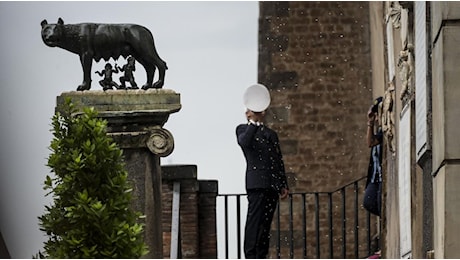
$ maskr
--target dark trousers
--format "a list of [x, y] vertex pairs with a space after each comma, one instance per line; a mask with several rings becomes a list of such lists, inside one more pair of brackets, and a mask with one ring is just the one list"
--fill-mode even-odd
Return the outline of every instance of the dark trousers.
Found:
[[369, 183], [367, 187], [366, 188], [363, 203], [364, 208], [374, 215], [381, 216], [381, 197], [382, 183], [378, 182], [380, 183]]
[[255, 189], [253, 190], [248, 190], [248, 209], [245, 229], [244, 248], [245, 258], [247, 259], [266, 258], [269, 250], [270, 230], [272, 219], [278, 203], [278, 194], [275, 190], [261, 189]]

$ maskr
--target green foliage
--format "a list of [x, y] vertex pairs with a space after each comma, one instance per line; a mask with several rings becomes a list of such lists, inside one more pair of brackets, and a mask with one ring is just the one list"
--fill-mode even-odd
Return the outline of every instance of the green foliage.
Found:
[[51, 154], [48, 159], [48, 165], [56, 177], [47, 176], [44, 182], [44, 189], [49, 191], [47, 195], [52, 195], [54, 202], [52, 206], [46, 206], [45, 214], [39, 217], [40, 229], [45, 232], [49, 238], [44, 247], [44, 254], [40, 253], [40, 257], [59, 258], [138, 258], [147, 253], [147, 248], [143, 240], [143, 226], [137, 222], [141, 215], [130, 208], [131, 200], [131, 189], [127, 181], [128, 173], [124, 168], [122, 152], [106, 133], [107, 122], [96, 117], [98, 113], [92, 108], [85, 108], [81, 115], [73, 116], [76, 111], [69, 98], [61, 108], [62, 114], [58, 112], [53, 116], [52, 123], [54, 137], [50, 146]]

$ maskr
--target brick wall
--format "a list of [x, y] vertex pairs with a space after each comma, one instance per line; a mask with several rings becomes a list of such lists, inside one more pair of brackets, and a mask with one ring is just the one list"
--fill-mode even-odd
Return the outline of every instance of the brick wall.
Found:
[[[290, 186], [292, 192], [330, 192], [362, 177], [367, 175], [369, 152], [365, 139], [367, 127], [366, 112], [372, 101], [369, 8], [369, 2], [315, 2], [309, 1], [260, 2], [259, 31], [259, 55], [258, 76], [259, 82], [267, 86], [271, 92], [272, 102], [266, 116], [267, 124], [278, 132]], [[323, 213], [320, 217], [321, 235], [327, 237], [328, 228], [326, 218]], [[307, 233], [309, 250], [314, 252], [315, 243], [311, 242], [315, 234]], [[286, 219], [287, 210], [286, 201], [280, 204], [282, 218]], [[354, 196], [349, 196], [345, 205], [355, 205]], [[281, 230], [288, 230], [288, 220], [281, 223]], [[313, 229], [314, 222], [309, 222], [307, 229]], [[352, 206], [347, 209], [347, 216], [351, 216]], [[352, 229], [347, 237], [354, 237]], [[281, 251], [286, 252], [287, 244]], [[289, 257], [284, 252], [282, 258]], [[362, 195], [358, 197], [362, 203]], [[326, 207], [320, 212], [326, 212]], [[341, 233], [335, 229], [335, 234]], [[348, 249], [347, 254], [353, 251]]]
[[189, 259], [192, 258], [217, 258], [216, 215], [216, 211], [217, 181], [211, 180], [197, 180], [197, 169], [196, 165], [170, 165], [166, 166], [162, 166], [162, 181], [163, 233], [163, 254], [164, 258], [170, 258], [171, 224], [173, 190], [174, 182], [180, 182], [180, 196], [179, 253], [179, 258]]
[[259, 81], [271, 90], [272, 101], [267, 118], [268, 122], [279, 134], [287, 170], [291, 175], [292, 188], [299, 191], [330, 191], [366, 174], [369, 150], [365, 143], [367, 109], [372, 101], [369, 17], [368, 2], [261, 2], [259, 24]]

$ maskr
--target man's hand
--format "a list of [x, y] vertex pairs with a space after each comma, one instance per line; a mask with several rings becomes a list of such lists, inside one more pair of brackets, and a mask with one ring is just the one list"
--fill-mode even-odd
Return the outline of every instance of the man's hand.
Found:
[[281, 189], [280, 198], [283, 199], [287, 198], [289, 194], [289, 190], [285, 188], [283, 188]]
[[375, 113], [372, 111], [372, 107], [374, 106], [371, 106], [368, 111], [367, 115], [368, 119], [368, 121], [374, 121], [375, 117]]
[[263, 118], [265, 114], [265, 112], [254, 112], [248, 109], [246, 112], [246, 117], [248, 121], [261, 122], [263, 121]]
[[246, 117], [248, 121], [256, 121], [255, 119], [256, 117], [253, 111], [249, 110], [247, 110], [246, 113]]

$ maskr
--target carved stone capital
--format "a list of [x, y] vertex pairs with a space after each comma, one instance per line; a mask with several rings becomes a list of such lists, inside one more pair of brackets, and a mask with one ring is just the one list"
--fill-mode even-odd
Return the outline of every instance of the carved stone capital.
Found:
[[165, 157], [172, 153], [172, 152], [174, 148], [174, 140], [172, 134], [167, 130], [163, 128], [159, 127], [156, 127], [150, 130], [150, 137], [147, 139], [146, 144], [148, 148], [152, 153], [157, 155], [161, 157]]

